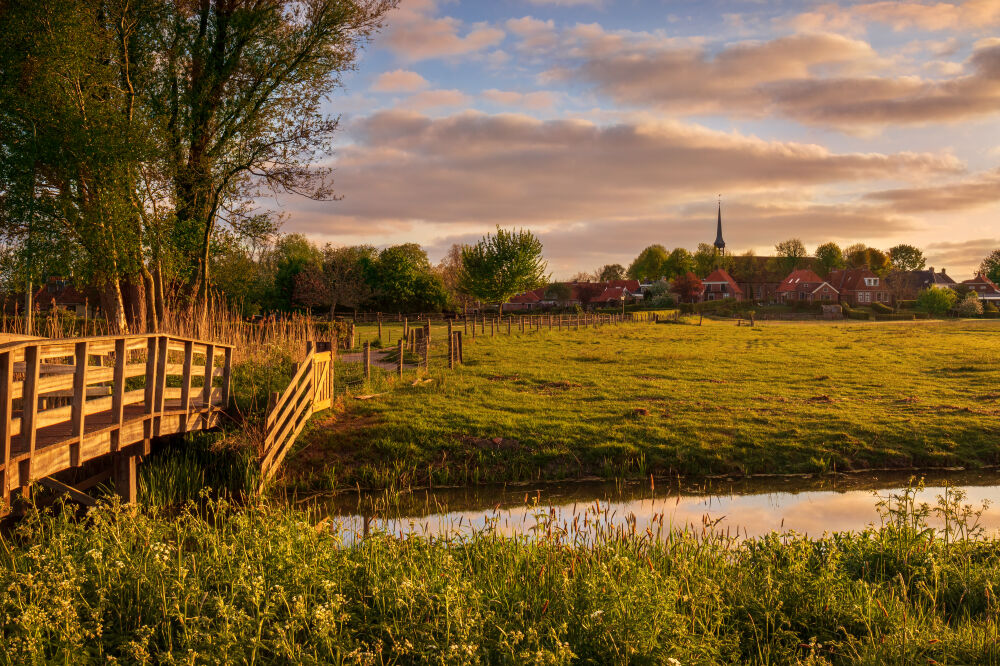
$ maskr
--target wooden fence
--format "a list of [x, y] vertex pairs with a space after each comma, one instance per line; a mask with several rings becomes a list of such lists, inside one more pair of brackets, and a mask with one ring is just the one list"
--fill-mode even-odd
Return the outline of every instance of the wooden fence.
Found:
[[[84, 467], [85, 463], [113, 453], [117, 461], [114, 472], [127, 500], [135, 499], [135, 458], [148, 451], [150, 439], [159, 436], [214, 427], [221, 410], [229, 404], [232, 346], [154, 333], [148, 335], [87, 337], [68, 340], [18, 340], [0, 345], [0, 513], [10, 509], [13, 491], [24, 491], [34, 480], [62, 484], [49, 477]], [[76, 489], [86, 488], [111, 475], [110, 471], [78, 484]]]

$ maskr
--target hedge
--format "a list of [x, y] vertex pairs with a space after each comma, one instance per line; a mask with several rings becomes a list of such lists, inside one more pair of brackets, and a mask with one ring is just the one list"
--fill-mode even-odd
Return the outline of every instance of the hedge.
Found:
[[876, 302], [871, 305], [871, 309], [876, 313], [885, 315], [892, 314], [894, 312], [892, 308], [880, 302]]

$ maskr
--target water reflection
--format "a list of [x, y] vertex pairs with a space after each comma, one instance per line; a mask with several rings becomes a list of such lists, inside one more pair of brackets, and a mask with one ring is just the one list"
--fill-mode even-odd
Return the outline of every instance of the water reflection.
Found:
[[[861, 530], [879, 522], [875, 492], [883, 496], [906, 485], [911, 475], [898, 473], [823, 479], [778, 479], [741, 481], [717, 480], [697, 485], [674, 484], [651, 487], [649, 483], [613, 484], [587, 483], [427, 491], [389, 495], [354, 494], [314, 500], [319, 510], [351, 532], [362, 533], [366, 525], [401, 535], [463, 536], [491, 525], [505, 534], [528, 534], [542, 522], [559, 529], [599, 517], [610, 525], [630, 528], [633, 521], [637, 532], [658, 528], [707, 527], [743, 537], [754, 537], [774, 531], [792, 531], [813, 536], [836, 531]], [[1000, 471], [942, 473], [924, 476], [925, 487], [917, 499], [933, 505], [947, 486], [966, 492], [966, 502], [978, 508], [984, 501], [991, 502], [980, 523], [990, 532], [1000, 531], [1000, 527]]]

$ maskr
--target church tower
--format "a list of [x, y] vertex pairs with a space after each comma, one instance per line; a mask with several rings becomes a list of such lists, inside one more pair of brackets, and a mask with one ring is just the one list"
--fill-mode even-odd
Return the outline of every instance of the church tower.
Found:
[[719, 252], [724, 254], [725, 250], [725, 242], [723, 238], [721, 216], [721, 198], [718, 205], [717, 237], [713, 245]]

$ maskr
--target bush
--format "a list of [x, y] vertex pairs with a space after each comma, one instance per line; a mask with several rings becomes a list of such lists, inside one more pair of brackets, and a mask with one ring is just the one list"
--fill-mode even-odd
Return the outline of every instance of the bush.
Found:
[[917, 302], [916, 300], [897, 300], [897, 309], [915, 309]]
[[871, 320], [871, 313], [865, 311], [857, 310], [851, 310], [844, 312], [848, 318], [858, 320]]
[[971, 293], [958, 303], [955, 309], [957, 314], [961, 317], [977, 317], [983, 314], [984, 309], [975, 293]]
[[872, 304], [871, 308], [875, 314], [891, 314], [894, 312], [892, 308], [880, 302], [877, 302]]
[[988, 302], [983, 303], [983, 310], [984, 314], [997, 314], [1000, 310], [992, 302], [986, 301]]
[[933, 315], [942, 315], [946, 313], [954, 306], [958, 296], [951, 289], [943, 288], [936, 288], [932, 287], [924, 290], [920, 293], [916, 301], [918, 309]]

